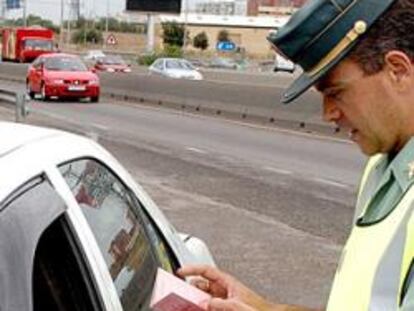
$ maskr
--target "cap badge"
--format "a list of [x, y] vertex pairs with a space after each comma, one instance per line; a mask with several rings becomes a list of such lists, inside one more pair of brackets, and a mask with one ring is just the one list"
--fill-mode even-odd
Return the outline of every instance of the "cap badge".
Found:
[[356, 21], [354, 25], [354, 31], [359, 35], [360, 35], [366, 32], [367, 28], [367, 23], [365, 21], [359, 20], [360, 21]]

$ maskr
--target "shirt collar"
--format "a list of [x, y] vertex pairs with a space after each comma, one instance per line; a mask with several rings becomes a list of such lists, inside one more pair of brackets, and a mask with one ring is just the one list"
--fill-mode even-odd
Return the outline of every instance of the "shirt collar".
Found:
[[392, 161], [390, 164], [390, 168], [396, 180], [404, 193], [410, 185], [414, 182], [414, 137], [412, 137], [405, 145]]

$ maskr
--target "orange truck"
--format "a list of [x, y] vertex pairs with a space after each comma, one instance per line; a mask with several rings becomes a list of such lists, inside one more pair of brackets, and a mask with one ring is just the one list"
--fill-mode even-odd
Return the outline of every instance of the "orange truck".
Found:
[[17, 28], [3, 28], [2, 33], [2, 61], [27, 62], [31, 62], [40, 55], [46, 53], [51, 53], [54, 49], [54, 34], [52, 30], [40, 27], [21, 27]]

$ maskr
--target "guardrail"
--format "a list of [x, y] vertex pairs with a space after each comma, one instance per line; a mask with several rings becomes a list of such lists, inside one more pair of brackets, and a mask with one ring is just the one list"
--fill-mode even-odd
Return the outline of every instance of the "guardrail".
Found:
[[25, 92], [17, 91], [13, 91], [2, 89], [0, 87], [0, 104], [14, 105], [15, 109], [15, 121], [18, 122], [24, 122], [24, 121], [26, 117], [29, 113]]

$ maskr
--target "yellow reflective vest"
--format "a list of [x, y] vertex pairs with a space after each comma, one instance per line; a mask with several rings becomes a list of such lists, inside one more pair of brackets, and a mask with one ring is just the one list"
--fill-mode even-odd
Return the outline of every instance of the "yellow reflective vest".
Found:
[[414, 187], [410, 186], [405, 193], [403, 193], [390, 214], [380, 221], [367, 225], [358, 225], [358, 217], [364, 214], [372, 196], [372, 189], [368, 189], [373, 178], [377, 178], [376, 173], [377, 166], [383, 159], [384, 155], [378, 155], [371, 158], [368, 162], [362, 178], [358, 198], [354, 226], [340, 258], [327, 307], [327, 311], [355, 311], [378, 310], [391, 311], [400, 309], [413, 273], [414, 243]]

